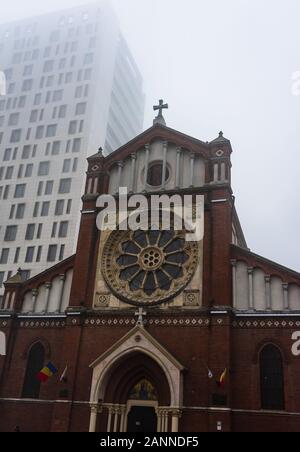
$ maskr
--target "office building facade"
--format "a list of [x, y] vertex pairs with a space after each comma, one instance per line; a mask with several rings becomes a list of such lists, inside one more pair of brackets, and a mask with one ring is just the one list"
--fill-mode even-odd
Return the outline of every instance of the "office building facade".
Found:
[[[74, 252], [78, 230], [80, 205], [84, 187], [87, 155], [93, 154], [101, 145], [107, 155], [135, 136], [142, 130], [144, 105], [141, 75], [122, 35], [115, 14], [105, 2], [59, 12], [0, 26], [0, 68], [6, 75], [6, 95], [0, 98], [0, 285], [21, 267], [23, 279], [29, 278], [69, 256]], [[0, 297], [3, 292], [3, 285], [0, 289]]]

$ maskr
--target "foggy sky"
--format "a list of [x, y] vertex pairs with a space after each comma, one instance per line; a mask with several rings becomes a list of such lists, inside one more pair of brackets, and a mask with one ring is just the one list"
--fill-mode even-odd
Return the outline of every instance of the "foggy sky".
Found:
[[[125, 36], [144, 77], [146, 98], [145, 128], [150, 127], [154, 114], [151, 107], [162, 97], [169, 103], [170, 109], [165, 115], [167, 125], [205, 141], [215, 138], [220, 130], [231, 140], [233, 148], [233, 184], [238, 211], [250, 250], [300, 271], [299, 239], [300, 221], [299, 205], [300, 181], [299, 167], [300, 159], [300, 98], [291, 94], [292, 74], [300, 70], [300, 0], [112, 0]], [[0, 21], [4, 22], [46, 12], [89, 3], [85, 0], [11, 0], [7, 2], [2, 1]]]

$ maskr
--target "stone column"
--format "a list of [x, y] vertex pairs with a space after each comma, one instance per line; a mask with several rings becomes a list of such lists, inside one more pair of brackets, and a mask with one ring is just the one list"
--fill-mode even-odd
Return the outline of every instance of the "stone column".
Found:
[[223, 183], [226, 179], [226, 166], [225, 162], [222, 162], [221, 165], [221, 180]]
[[289, 311], [290, 311], [289, 293], [289, 284], [285, 283], [282, 284], [283, 290], [284, 306], [284, 310]]
[[7, 308], [11, 311], [13, 311], [14, 307], [16, 293], [14, 290], [11, 294], [10, 302], [9, 304], [9, 308]]
[[231, 260], [232, 270], [232, 279], [233, 297], [233, 307], [236, 308], [237, 308], [237, 261], [235, 260]]
[[63, 299], [63, 295], [64, 287], [66, 276], [65, 274], [61, 274], [60, 277], [60, 284], [59, 295], [58, 302], [59, 300], [58, 308], [58, 312], [60, 313], [62, 309]]
[[47, 282], [45, 285], [46, 290], [45, 299], [45, 313], [47, 313], [49, 308], [50, 296], [50, 292], [52, 287], [52, 283], [51, 282]]
[[177, 152], [176, 169], [176, 177], [175, 186], [178, 190], [180, 187], [180, 175], [181, 171], [180, 164], [182, 149], [183, 148], [177, 148]]
[[162, 432], [168, 432], [168, 410], [163, 410], [162, 423]]
[[248, 270], [249, 292], [248, 305], [249, 310], [254, 310], [254, 303], [253, 286], [253, 273], [254, 269], [253, 267], [249, 267]]
[[271, 284], [270, 286], [271, 281], [271, 277], [268, 275], [266, 275], [265, 277], [265, 281], [266, 299], [266, 309], [270, 311], [271, 310], [272, 310], [271, 290]]
[[126, 406], [121, 406], [120, 408], [121, 418], [120, 423], [120, 427], [119, 431], [121, 432], [125, 432], [125, 420], [126, 410]]
[[144, 184], [144, 191], [148, 190], [147, 189], [147, 185], [148, 171], [149, 167], [150, 151], [150, 145], [148, 144], [147, 143], [145, 147], [146, 151], [145, 162], [145, 167]]
[[169, 142], [165, 141], [163, 143], [163, 161], [162, 178], [162, 187], [163, 191], [165, 189], [166, 181], [167, 160], [168, 147], [168, 143]]
[[109, 406], [108, 409], [108, 415], [107, 428], [107, 432], [111, 432], [112, 418], [113, 410], [113, 406]]
[[216, 163], [214, 165], [214, 182], [218, 182], [219, 180], [219, 165], [220, 164]]
[[162, 430], [162, 412], [160, 408], [158, 408], [156, 409], [157, 419], [157, 431], [159, 434]]
[[33, 289], [32, 292], [32, 307], [33, 307], [32, 311], [33, 313], [36, 312], [36, 307], [37, 301], [38, 291], [37, 289]]
[[124, 165], [123, 161], [119, 161], [118, 164], [118, 185], [117, 194], [120, 187], [121, 187], [122, 175], [123, 170], [124, 166]]
[[131, 180], [130, 193], [134, 193], [135, 189], [135, 181], [136, 165], [136, 161], [137, 157], [136, 154], [131, 154]]
[[114, 415], [114, 424], [113, 431], [114, 433], [118, 431], [118, 424], [120, 413], [120, 408], [117, 406], [115, 406], [113, 411]]
[[194, 169], [195, 159], [195, 155], [196, 154], [192, 153], [190, 155], [190, 188], [193, 188], [194, 184]]
[[173, 433], [177, 433], [179, 430], [179, 418], [180, 418], [182, 413], [181, 410], [177, 409], [172, 411], [172, 431]]
[[97, 417], [98, 411], [98, 405], [96, 404], [91, 404], [90, 406], [91, 410], [90, 421], [89, 432], [91, 433], [96, 432]]

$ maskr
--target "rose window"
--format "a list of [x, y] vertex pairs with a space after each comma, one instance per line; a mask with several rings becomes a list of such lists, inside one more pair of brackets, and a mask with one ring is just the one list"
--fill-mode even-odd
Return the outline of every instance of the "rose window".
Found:
[[130, 304], [139, 305], [159, 304], [176, 296], [190, 281], [195, 271], [198, 260], [198, 248], [196, 243], [185, 241], [185, 232], [179, 231], [151, 231], [126, 232], [116, 231], [111, 234], [105, 246], [103, 256], [102, 269], [105, 280], [117, 297]]

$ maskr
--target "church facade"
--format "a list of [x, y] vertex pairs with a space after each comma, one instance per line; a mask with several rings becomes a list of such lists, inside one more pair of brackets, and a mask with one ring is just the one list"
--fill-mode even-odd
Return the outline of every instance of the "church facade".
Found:
[[[88, 168], [77, 251], [75, 255], [26, 282], [18, 274], [5, 283], [5, 294], [0, 313], [0, 431], [69, 432], [211, 432], [300, 431], [300, 274], [249, 251], [236, 211], [231, 184], [231, 143], [222, 134], [214, 141], [206, 143], [169, 128], [159, 120], [151, 128], [106, 158], [100, 152], [88, 159]], [[119, 187], [127, 187], [128, 195], [143, 194], [149, 199], [152, 194], [190, 196], [195, 204], [200, 197], [204, 200], [203, 209], [204, 236], [199, 241], [187, 242], [185, 230], [165, 229], [100, 231], [97, 225], [99, 195], [110, 194], [117, 200]], [[50, 362], [58, 371], [42, 384], [36, 374]]]

